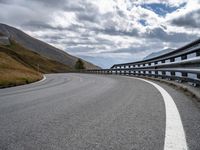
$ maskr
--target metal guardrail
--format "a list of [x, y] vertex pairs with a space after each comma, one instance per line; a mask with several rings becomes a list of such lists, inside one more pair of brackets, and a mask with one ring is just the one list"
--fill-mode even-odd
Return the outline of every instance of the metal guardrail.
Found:
[[86, 70], [85, 72], [89, 73], [104, 74], [118, 74], [122, 75], [141, 76], [147, 76], [151, 77], [167, 79], [172, 80], [177, 80], [181, 82], [190, 82], [194, 84], [195, 85], [200, 85], [200, 39], [197, 40], [186, 45], [178, 49], [168, 53], [149, 59], [140, 61], [121, 64], [117, 64], [113, 65], [110, 69], [102, 69]]

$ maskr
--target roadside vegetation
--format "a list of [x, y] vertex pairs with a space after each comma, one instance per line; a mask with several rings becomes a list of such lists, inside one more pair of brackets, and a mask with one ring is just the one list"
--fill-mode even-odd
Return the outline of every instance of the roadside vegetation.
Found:
[[14, 59], [10, 56], [5, 53], [0, 51], [0, 86], [1, 88], [25, 84], [29, 83], [42, 79], [42, 74], [36, 71], [25, 66], [19, 62]]
[[85, 69], [84, 62], [80, 59], [78, 59], [75, 65], [75, 69], [77, 70], [81, 70]]
[[29, 50], [21, 46], [15, 42], [11, 40], [11, 44], [6, 46], [0, 45], [0, 88], [13, 86], [25, 84], [37, 81], [38, 80], [42, 79], [42, 73], [50, 73], [67, 72], [71, 70], [71, 68], [65, 65], [53, 60], [49, 59]]

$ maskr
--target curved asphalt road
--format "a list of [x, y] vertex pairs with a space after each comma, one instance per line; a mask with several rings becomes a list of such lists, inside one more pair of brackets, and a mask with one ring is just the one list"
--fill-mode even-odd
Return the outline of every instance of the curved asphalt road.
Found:
[[[157, 89], [148, 83], [137, 79], [118, 76], [108, 76], [77, 74], [53, 74], [45, 76], [48, 78], [44, 82], [35, 83], [27, 85], [4, 89], [0, 89], [0, 150], [79, 150], [91, 149], [106, 150], [160, 150], [164, 149], [166, 120], [165, 104], [161, 95]], [[200, 110], [190, 97], [185, 96], [184, 94], [168, 86], [158, 83], [171, 95], [174, 100], [179, 111], [185, 133], [188, 149], [195, 150], [200, 149]]]

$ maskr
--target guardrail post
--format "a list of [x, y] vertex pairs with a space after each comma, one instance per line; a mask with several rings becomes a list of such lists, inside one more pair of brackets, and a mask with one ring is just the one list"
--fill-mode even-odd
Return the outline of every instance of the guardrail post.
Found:
[[[187, 59], [187, 55], [183, 55], [182, 57], [181, 55], [181, 60], [183, 60]], [[180, 73], [182, 74], [182, 77], [187, 77], [187, 73], [185, 72]], [[183, 81], [185, 80], [180, 80]]]
[[175, 72], [170, 72], [171, 76], [170, 80], [171, 79], [172, 80], [175, 76]]
[[187, 55], [183, 55], [182, 57], [181, 55], [181, 60], [183, 60], [187, 59]]
[[[185, 72], [180, 73], [182, 74], [182, 77], [187, 77], [187, 73]], [[183, 81], [185, 80], [180, 80]]]
[[196, 52], [196, 56], [200, 56], [200, 50], [199, 50], [197, 51]]
[[149, 76], [152, 76], [152, 71], [149, 71]]
[[164, 71], [162, 71], [162, 78], [163, 80], [166, 76], [166, 72]]
[[138, 71], [138, 75], [140, 76], [141, 75], [141, 71]]
[[146, 76], [146, 73], [148, 72], [144, 71], [143, 72], [143, 76]]
[[155, 77], [158, 77], [158, 71], [155, 71]]
[[174, 62], [175, 60], [175, 58], [170, 58], [170, 62]]
[[[197, 79], [199, 79], [200, 81], [200, 74], [197, 74]], [[197, 84], [197, 86], [200, 86], [200, 84]]]

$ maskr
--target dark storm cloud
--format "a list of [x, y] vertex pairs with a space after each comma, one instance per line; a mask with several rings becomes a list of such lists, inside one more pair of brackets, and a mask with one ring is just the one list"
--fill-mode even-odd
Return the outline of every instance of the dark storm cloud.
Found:
[[92, 39], [82, 37], [78, 38], [78, 42], [77, 39], [77, 37], [71, 38], [73, 37], [69, 38], [66, 38], [68, 37], [65, 38], [69, 40], [67, 40], [60, 42], [63, 44], [65, 44], [69, 46], [78, 46], [85, 45], [83, 46], [88, 45], [95, 47], [96, 46], [102, 46], [100, 45], [105, 46], [113, 46], [114, 42], [113, 44], [113, 41], [108, 40], [100, 38], [93, 37], [93, 40], [90, 40]]
[[0, 0], [0, 3], [4, 4], [9, 3], [9, 0]]
[[198, 38], [198, 36], [190, 34], [189, 36], [187, 33], [179, 33], [173, 32], [167, 33], [166, 31], [159, 27], [158, 27], [150, 30], [148, 31], [150, 32], [146, 32], [148, 33], [144, 35], [145, 38], [149, 38], [153, 39], [151, 38], [157, 39], [164, 42], [168, 42], [179, 43], [190, 41]]
[[125, 53], [134, 54], [138, 54], [142, 52], [145, 53], [143, 52], [147, 52], [147, 53], [152, 51], [155, 50], [161, 50], [163, 46], [164, 45], [160, 44], [158, 45], [156, 41], [153, 40], [151, 41], [151, 40], [147, 42], [149, 42], [147, 46], [145, 43], [144, 45], [139, 45], [141, 46], [134, 45], [130, 47], [126, 48], [122, 48], [116, 49], [112, 51], [108, 51], [107, 53]]
[[172, 24], [178, 26], [193, 28], [200, 28], [200, 9], [193, 11], [182, 16], [171, 21]]
[[134, 47], [122, 48], [111, 51], [107, 52], [110, 53], [134, 53], [132, 54], [140, 53], [142, 51], [149, 51], [147, 50], [151, 47], [147, 46], [149, 47], [145, 46], [143, 47]]
[[100, 17], [101, 15], [99, 11], [99, 8], [98, 7], [94, 5], [89, 3], [85, 3], [84, 6], [80, 7], [82, 6], [79, 5], [80, 10], [79, 8], [77, 12], [77, 8], [75, 8], [76, 12], [77, 20], [80, 21], [85, 21], [94, 22], [98, 23], [100, 21]]
[[77, 53], [82, 52], [86, 52], [93, 51], [95, 47], [90, 47], [92, 46], [88, 47], [90, 46], [81, 46], [77, 47], [70, 47], [68, 48], [68, 52], [73, 52]]
[[39, 4], [43, 4], [44, 6], [51, 7], [56, 7], [54, 8], [63, 7], [65, 5], [66, 1], [67, 0], [26, 0], [30, 2], [35, 2]]
[[44, 35], [40, 36], [40, 38], [45, 39], [53, 39], [57, 41], [62, 40], [68, 38], [65, 34], [55, 34], [51, 35]]
[[100, 29], [95, 30], [97, 31], [95, 32], [102, 33], [109, 35], [113, 35], [114, 37], [114, 35], [123, 36], [129, 36], [134, 37], [139, 35], [139, 31], [136, 29], [134, 29], [130, 31], [118, 30], [113, 27], [110, 28]]
[[63, 27], [59, 26], [55, 27], [45, 22], [39, 21], [30, 21], [28, 22], [27, 22], [21, 25], [23, 28], [31, 30], [38, 30], [36, 31], [41, 30], [49, 29], [52, 30], [59, 30], [60, 31], [69, 29], [67, 27]]

